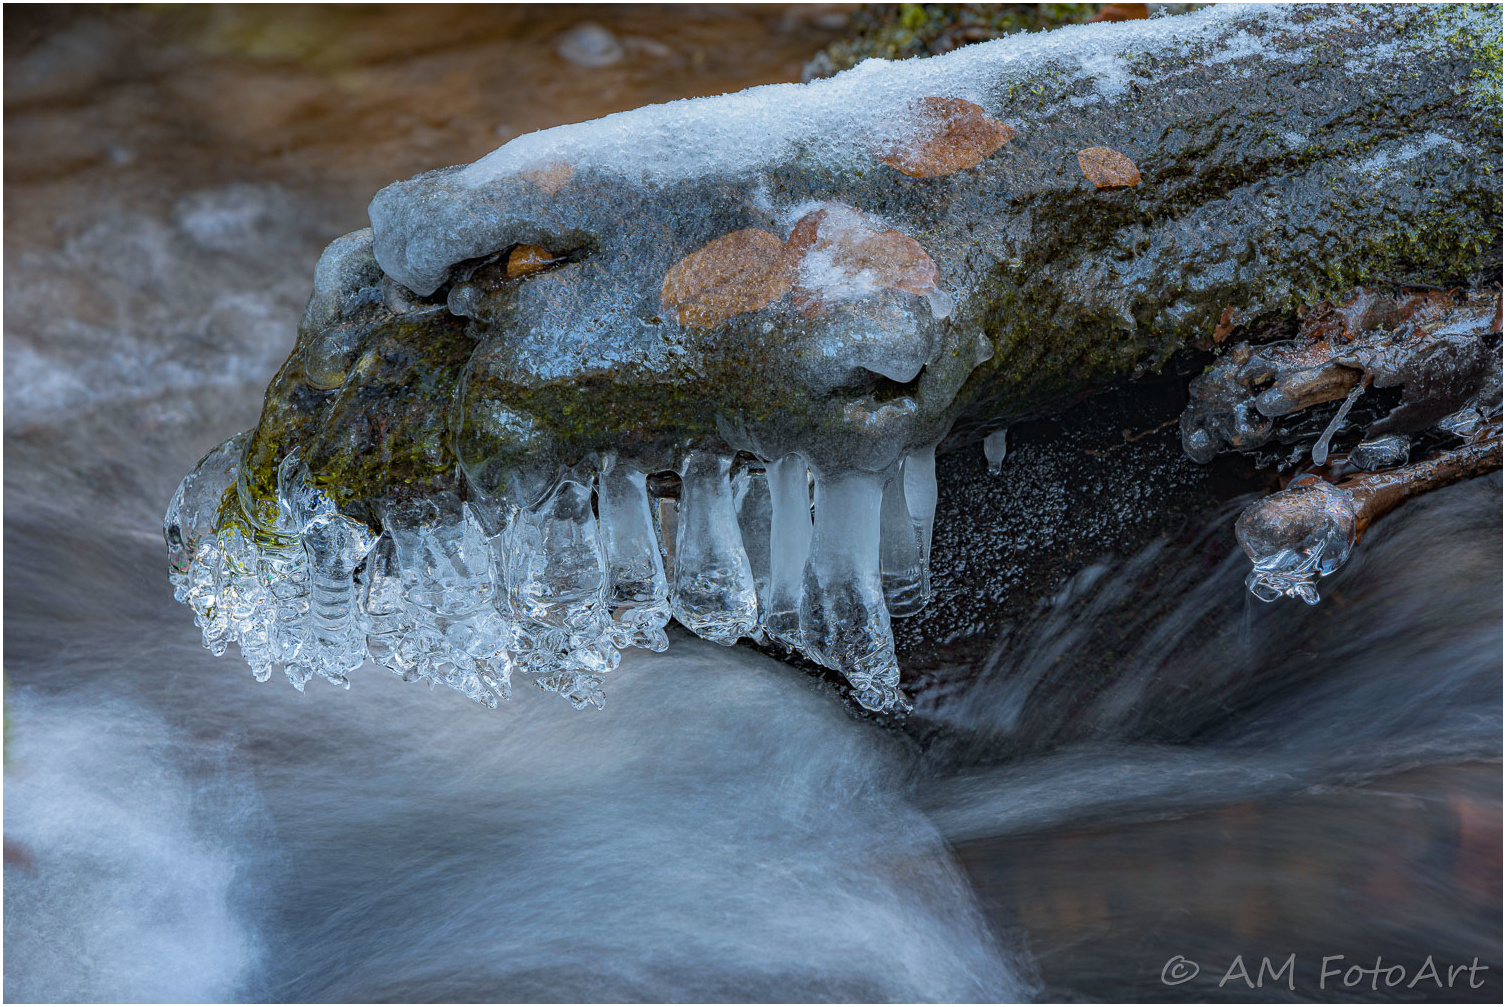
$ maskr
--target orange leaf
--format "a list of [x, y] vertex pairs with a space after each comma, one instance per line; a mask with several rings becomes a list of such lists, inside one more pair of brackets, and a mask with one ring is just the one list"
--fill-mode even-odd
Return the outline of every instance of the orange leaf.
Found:
[[1082, 173], [1098, 188], [1133, 187], [1141, 182], [1141, 175], [1135, 163], [1118, 151], [1104, 147], [1091, 147], [1078, 152], [1077, 157]]
[[760, 310], [783, 296], [791, 287], [789, 263], [783, 242], [774, 235], [761, 229], [743, 229], [722, 236], [684, 257], [667, 272], [661, 288], [661, 300], [665, 307], [673, 309], [682, 325], [700, 327], [713, 325], [744, 312]]
[[555, 162], [542, 167], [519, 172], [517, 176], [535, 185], [548, 195], [552, 196], [558, 193], [574, 174], [574, 168], [567, 163]]
[[508, 256], [506, 264], [506, 279], [511, 280], [537, 272], [557, 261], [558, 257], [542, 246], [527, 244], [520, 244], [512, 249]]
[[1221, 344], [1226, 340], [1236, 326], [1239, 313], [1235, 307], [1231, 305], [1223, 309], [1219, 321], [1215, 327], [1212, 338], [1215, 344]]
[[945, 175], [974, 167], [1015, 136], [1015, 131], [1005, 123], [991, 117], [978, 105], [959, 98], [925, 97], [912, 104], [912, 111], [919, 125], [917, 133], [898, 146], [880, 152], [881, 159], [892, 168], [912, 177], [931, 177]]

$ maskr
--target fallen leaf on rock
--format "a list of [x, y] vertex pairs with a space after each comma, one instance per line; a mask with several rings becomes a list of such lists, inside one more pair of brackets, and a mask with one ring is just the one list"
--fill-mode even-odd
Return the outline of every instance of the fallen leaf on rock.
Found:
[[1223, 310], [1218, 323], [1215, 327], [1212, 338], [1215, 344], [1221, 344], [1226, 340], [1238, 323], [1237, 318], [1239, 313], [1235, 307], [1230, 305]]
[[713, 325], [741, 313], [758, 310], [781, 298], [791, 287], [791, 264], [784, 242], [771, 233], [760, 229], [743, 229], [722, 236], [684, 257], [667, 272], [661, 288], [661, 300], [665, 307], [673, 309], [681, 325], [696, 327]]
[[547, 194], [552, 196], [558, 193], [574, 174], [574, 168], [568, 164], [556, 162], [537, 168], [519, 172], [517, 176], [535, 185]]
[[1141, 175], [1135, 163], [1118, 151], [1104, 147], [1090, 147], [1078, 152], [1077, 159], [1083, 174], [1098, 188], [1110, 188], [1136, 186], [1141, 182]]
[[846, 206], [832, 205], [802, 217], [793, 230], [786, 245], [794, 267], [797, 299], [808, 312], [821, 310], [827, 302], [853, 299], [883, 289], [895, 289], [932, 298], [934, 307], [938, 306], [937, 296], [944, 298], [937, 285], [938, 273], [935, 263], [919, 243], [896, 229], [878, 230], [863, 213]]
[[1009, 125], [990, 116], [978, 104], [958, 98], [924, 97], [915, 102], [911, 110], [918, 125], [917, 132], [902, 143], [884, 149], [878, 156], [891, 167], [911, 177], [931, 177], [945, 175], [975, 167], [1016, 135]]
[[558, 257], [542, 246], [527, 244], [520, 244], [512, 249], [508, 256], [506, 264], [506, 279], [511, 280], [537, 272], [558, 261]]

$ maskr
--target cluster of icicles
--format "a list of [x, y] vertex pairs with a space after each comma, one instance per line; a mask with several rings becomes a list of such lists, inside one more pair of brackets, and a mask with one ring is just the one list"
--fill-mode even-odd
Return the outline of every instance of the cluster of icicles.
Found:
[[689, 453], [681, 467], [679, 500], [651, 496], [645, 473], [610, 457], [569, 470], [541, 500], [527, 505], [468, 498], [447, 491], [381, 505], [379, 530], [338, 511], [325, 494], [310, 487], [294, 451], [279, 468], [278, 528], [254, 533], [246, 521], [223, 519], [222, 506], [235, 507], [238, 469], [248, 435], [242, 433], [211, 452], [178, 488], [164, 522], [176, 599], [192, 608], [208, 649], [220, 656], [232, 641], [263, 682], [279, 667], [300, 691], [315, 674], [341, 686], [368, 657], [407, 679], [443, 683], [490, 707], [509, 695], [514, 675], [525, 674], [578, 707], [603, 705], [603, 681], [628, 646], [664, 651], [670, 617], [703, 638], [729, 646], [744, 637], [796, 649], [821, 666], [841, 671], [861, 706], [877, 711], [905, 710], [889, 618], [919, 612], [929, 598], [928, 558], [936, 498], [934, 449], [912, 453], [888, 475], [860, 472], [813, 476], [797, 454], [763, 465], [703, 452]]

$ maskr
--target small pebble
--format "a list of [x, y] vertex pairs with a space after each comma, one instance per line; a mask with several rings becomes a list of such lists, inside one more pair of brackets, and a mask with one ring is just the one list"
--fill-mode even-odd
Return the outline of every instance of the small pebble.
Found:
[[621, 62], [625, 55], [625, 49], [616, 36], [608, 29], [595, 22], [587, 21], [578, 24], [564, 32], [555, 40], [555, 52], [564, 60], [575, 65], [587, 68], [601, 68]]

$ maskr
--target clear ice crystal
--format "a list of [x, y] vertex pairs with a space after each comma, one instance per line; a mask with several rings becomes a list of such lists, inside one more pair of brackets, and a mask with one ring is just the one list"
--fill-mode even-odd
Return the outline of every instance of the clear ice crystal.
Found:
[[608, 604], [613, 623], [613, 639], [618, 648], [637, 647], [661, 653], [669, 646], [664, 628], [670, 617], [668, 584], [646, 487], [646, 473], [609, 457], [603, 463], [598, 482], [598, 511], [608, 576]]
[[869, 709], [893, 709], [905, 705], [899, 689], [900, 674], [880, 576], [880, 520], [884, 487], [883, 476], [857, 472], [817, 477], [814, 530], [805, 572], [800, 614], [804, 653], [819, 665], [841, 671], [853, 687], [858, 703]]
[[1286, 489], [1254, 503], [1242, 513], [1236, 523], [1236, 538], [1254, 565], [1245, 582], [1249, 591], [1262, 601], [1272, 602], [1281, 597], [1298, 598], [1311, 606], [1319, 602], [1316, 579], [1336, 573], [1350, 553], [1357, 537], [1354, 504], [1350, 493], [1313, 475], [1294, 480]]
[[730, 459], [708, 452], [690, 452], [681, 471], [682, 482], [671, 603], [676, 620], [703, 638], [729, 646], [752, 633], [757, 624], [757, 596], [752, 571], [742, 542], [729, 479]]
[[[679, 500], [653, 499], [644, 470], [611, 455], [563, 472], [535, 503], [489, 498], [469, 487], [387, 498], [371, 506], [374, 525], [344, 511], [324, 488], [314, 485], [295, 451], [279, 463], [276, 507], [262, 508], [271, 528], [248, 518], [238, 472], [249, 439], [242, 433], [210, 452], [180, 485], [163, 520], [174, 596], [192, 610], [207, 648], [219, 656], [234, 642], [260, 682], [280, 670], [300, 692], [316, 676], [343, 687], [368, 658], [408, 681], [445, 685], [488, 707], [510, 697], [514, 677], [521, 674], [579, 707], [603, 705], [605, 680], [628, 646], [663, 651], [670, 617], [706, 639], [729, 645], [744, 637], [779, 643], [845, 675], [859, 704], [877, 711], [905, 710], [889, 617], [917, 611], [929, 590], [926, 570], [936, 503], [934, 450], [915, 451], [887, 473], [839, 472], [815, 477], [799, 454], [733, 467], [727, 455], [691, 450], [681, 463]], [[654, 520], [666, 504], [671, 523]]]
[[733, 476], [733, 493], [740, 532], [754, 582], [758, 608], [758, 621], [751, 635], [755, 642], [766, 642], [766, 621], [769, 607], [770, 563], [770, 543], [772, 506], [765, 469], [744, 466]]

